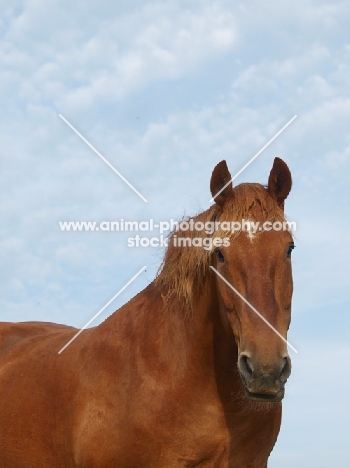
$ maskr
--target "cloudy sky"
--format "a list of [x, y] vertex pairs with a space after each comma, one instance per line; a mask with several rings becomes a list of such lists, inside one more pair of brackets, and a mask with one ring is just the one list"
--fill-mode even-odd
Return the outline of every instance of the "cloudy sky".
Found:
[[[162, 248], [127, 248], [127, 234], [112, 232], [60, 232], [59, 221], [165, 220], [199, 212], [209, 206], [209, 181], [213, 166], [225, 158], [233, 175], [295, 115], [299, 116], [234, 182], [266, 182], [275, 155], [285, 160], [292, 171], [294, 186], [285, 208], [289, 219], [297, 221], [296, 246], [293, 256], [295, 287], [292, 326], [288, 337], [300, 353], [292, 353], [293, 371], [284, 402], [284, 417], [280, 437], [271, 458], [269, 468], [345, 468], [350, 466], [348, 435], [350, 431], [349, 256], [350, 94], [350, 5], [344, 1], [277, 0], [236, 2], [226, 0], [100, 1], [0, 0], [0, 76], [1, 304], [2, 321], [44, 320], [82, 326], [145, 264], [148, 268], [97, 318], [96, 325], [152, 280], [163, 255]], [[58, 116], [62, 115], [149, 200], [145, 204]]]

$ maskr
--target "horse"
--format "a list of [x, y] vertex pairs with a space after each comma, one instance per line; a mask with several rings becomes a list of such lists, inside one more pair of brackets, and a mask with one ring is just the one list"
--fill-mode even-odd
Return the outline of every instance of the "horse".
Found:
[[[284, 222], [284, 204], [292, 185], [291, 173], [285, 162], [275, 158], [266, 186], [255, 183], [244, 183], [233, 187], [226, 162], [222, 160], [212, 171], [210, 189], [215, 201], [207, 210], [187, 220], [188, 224], [210, 226], [215, 229], [192, 230], [181, 224], [171, 233], [163, 261], [153, 282], [99, 325], [85, 330], [59, 355], [58, 351], [78, 332], [74, 327], [42, 322], [2, 323], [0, 329], [0, 467], [8, 468], [266, 468], [268, 459], [277, 439], [281, 423], [281, 408], [285, 385], [292, 369], [286, 339], [291, 317], [292, 280], [291, 257], [294, 239], [290, 230], [260, 229], [253, 233], [242, 228], [233, 231], [227, 223], [249, 220], [262, 223]], [[251, 305], [271, 324], [270, 328], [247, 304]]]

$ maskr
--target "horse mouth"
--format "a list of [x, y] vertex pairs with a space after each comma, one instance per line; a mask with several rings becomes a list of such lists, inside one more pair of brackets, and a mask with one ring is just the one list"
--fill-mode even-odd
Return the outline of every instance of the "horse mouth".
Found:
[[245, 390], [246, 394], [251, 401], [262, 402], [281, 402], [284, 397], [284, 387], [282, 387], [278, 392], [274, 394], [260, 393], [256, 393], [250, 392], [246, 387]]

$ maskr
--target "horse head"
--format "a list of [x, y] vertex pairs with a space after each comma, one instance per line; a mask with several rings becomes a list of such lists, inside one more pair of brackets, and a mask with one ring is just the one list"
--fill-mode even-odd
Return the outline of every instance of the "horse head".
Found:
[[[291, 372], [291, 361], [287, 351], [287, 343], [286, 339], [291, 317], [292, 280], [291, 253], [294, 246], [290, 229], [280, 229], [284, 218], [284, 202], [290, 191], [292, 183], [289, 168], [281, 159], [276, 157], [269, 178], [267, 188], [257, 184], [242, 184], [233, 189], [230, 175], [225, 160], [218, 164], [213, 171], [210, 187], [218, 209], [216, 220], [220, 222], [241, 221], [242, 227], [234, 234], [230, 233], [228, 242], [224, 243], [213, 251], [213, 267], [217, 270], [216, 284], [220, 313], [225, 324], [232, 330], [238, 350], [237, 366], [247, 395], [253, 401], [281, 401], [284, 395], [284, 386]], [[238, 209], [248, 199], [250, 200], [246, 211]], [[238, 212], [246, 214], [246, 219], [237, 218]], [[278, 220], [276, 225], [279, 229], [273, 229], [273, 220]]]

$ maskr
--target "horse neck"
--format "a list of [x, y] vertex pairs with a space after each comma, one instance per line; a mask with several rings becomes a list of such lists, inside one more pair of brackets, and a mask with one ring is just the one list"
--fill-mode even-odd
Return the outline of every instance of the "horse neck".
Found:
[[[203, 372], [207, 377], [210, 372], [215, 380], [223, 378], [226, 382], [229, 374], [233, 376], [232, 367], [236, 369], [237, 349], [231, 329], [222, 317], [219, 306], [217, 295], [216, 282], [214, 276], [208, 273], [204, 279], [202, 286], [192, 302], [192, 308], [184, 314], [182, 310], [177, 310], [174, 306], [171, 314], [180, 325], [182, 332], [180, 339], [191, 364], [196, 363], [199, 372]], [[235, 385], [233, 381], [230, 385]], [[181, 342], [178, 347], [181, 348]]]
[[[94, 333], [95, 340], [99, 343], [108, 344], [109, 353], [119, 353], [122, 346], [131, 346], [130, 352], [135, 354], [135, 363], [141, 362], [146, 363], [150, 372], [157, 371], [163, 365], [173, 377], [186, 375], [198, 385], [203, 385], [207, 382], [214, 382], [217, 377], [217, 368], [226, 372], [222, 377], [227, 379], [228, 363], [235, 366], [235, 352], [232, 346], [232, 338], [223, 327], [221, 322], [214, 278], [209, 273], [204, 281], [199, 293], [194, 298], [191, 310], [184, 310], [175, 299], [169, 307], [163, 300], [161, 293], [153, 283], [117, 311], [98, 327]], [[119, 336], [122, 341], [116, 342], [115, 336]], [[92, 344], [91, 348], [96, 348], [97, 344]]]

